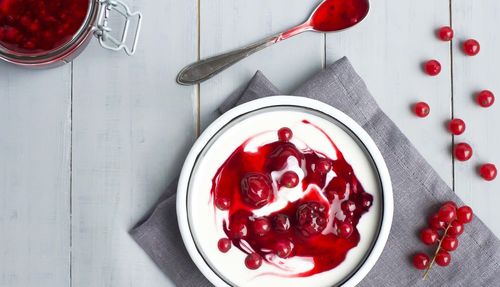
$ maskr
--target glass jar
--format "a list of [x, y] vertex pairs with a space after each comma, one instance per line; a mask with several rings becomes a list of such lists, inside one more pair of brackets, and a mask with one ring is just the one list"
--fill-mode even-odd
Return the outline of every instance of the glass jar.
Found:
[[[94, 35], [104, 48], [117, 51], [123, 50], [130, 55], [134, 54], [141, 28], [142, 14], [138, 12], [132, 12], [123, 2], [116, 0], [0, 0], [0, 59], [18, 65], [32, 68], [57, 66], [71, 61], [86, 47]], [[120, 37], [115, 37], [109, 24], [112, 16], [124, 17], [123, 32], [118, 33]], [[131, 33], [133, 38], [128, 42], [132, 22], [135, 25]]]

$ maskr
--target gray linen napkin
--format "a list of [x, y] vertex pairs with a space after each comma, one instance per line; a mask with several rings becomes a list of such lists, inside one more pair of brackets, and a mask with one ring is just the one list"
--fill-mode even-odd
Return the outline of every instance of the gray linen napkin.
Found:
[[[422, 273], [412, 267], [411, 258], [416, 251], [426, 251], [430, 254], [432, 248], [426, 248], [419, 240], [418, 233], [426, 224], [428, 215], [436, 210], [441, 202], [449, 200], [462, 204], [460, 200], [423, 158], [397, 127], [381, 110], [347, 59], [343, 58], [326, 68], [301, 86], [293, 95], [308, 97], [322, 101], [342, 111], [351, 117], [369, 133], [382, 153], [390, 171], [394, 192], [395, 209], [392, 229], [386, 246], [380, 258], [368, 276], [357, 286], [500, 286], [500, 242], [492, 232], [477, 218], [467, 225], [464, 233], [460, 236], [458, 249], [452, 253], [452, 263], [446, 268], [435, 266], [426, 281], [422, 280]], [[131, 231], [131, 235], [177, 286], [211, 286], [196, 268], [184, 248], [178, 229], [175, 213], [175, 195], [176, 183], [173, 183], [150, 216]], [[246, 88], [231, 95], [219, 110], [222, 113], [239, 104], [259, 98], [281, 93], [258, 71]]]

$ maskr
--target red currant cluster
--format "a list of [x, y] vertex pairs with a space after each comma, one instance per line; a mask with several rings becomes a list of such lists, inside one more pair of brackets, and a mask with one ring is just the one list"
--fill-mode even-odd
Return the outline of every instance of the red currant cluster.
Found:
[[[467, 161], [472, 157], [473, 153], [472, 147], [469, 144], [462, 142], [455, 145], [453, 149], [453, 154], [456, 159], [460, 161]], [[483, 108], [487, 108], [493, 105], [495, 98], [494, 94], [488, 90], [483, 90], [477, 94], [476, 99], [477, 104]], [[495, 179], [497, 174], [497, 170], [495, 165], [491, 163], [486, 163], [481, 166], [479, 170], [479, 175], [487, 181], [491, 181]], [[465, 132], [466, 126], [465, 122], [459, 118], [454, 118], [449, 122], [448, 127], [449, 132], [457, 136], [462, 134]], [[478, 54], [480, 50], [480, 44], [475, 39], [469, 39], [463, 43], [462, 48], [464, 53], [469, 56], [474, 56]], [[429, 60], [424, 65], [424, 69], [427, 74], [431, 76], [437, 76], [441, 71], [441, 65], [439, 61], [435, 60]], [[414, 105], [414, 112], [418, 117], [425, 118], [430, 114], [430, 106], [424, 102], [419, 102]], [[453, 40], [454, 32], [451, 27], [446, 26], [439, 29], [437, 35], [442, 41], [449, 41]]]
[[431, 260], [427, 254], [423, 253], [418, 253], [414, 255], [413, 260], [414, 267], [420, 270], [427, 270], [424, 274], [424, 279], [425, 279], [434, 263], [440, 266], [448, 266], [451, 261], [451, 256], [449, 252], [455, 251], [458, 246], [458, 236], [464, 232], [464, 225], [472, 221], [473, 217], [473, 210], [468, 206], [463, 206], [458, 208], [454, 202], [449, 201], [443, 204], [437, 213], [431, 216], [428, 221], [429, 226], [421, 231], [420, 236], [421, 241], [427, 245], [433, 245], [437, 244], [436, 250]]

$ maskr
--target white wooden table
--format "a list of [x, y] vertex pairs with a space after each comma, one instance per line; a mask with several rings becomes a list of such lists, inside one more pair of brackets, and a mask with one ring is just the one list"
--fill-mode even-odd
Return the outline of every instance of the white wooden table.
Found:
[[[500, 179], [489, 184], [477, 177], [476, 166], [486, 160], [500, 164], [499, 106], [484, 110], [473, 103], [473, 92], [488, 88], [500, 94], [499, 68], [500, 64], [500, 36], [498, 31], [500, 2], [496, 0], [422, 0], [418, 1], [372, 0], [372, 12], [362, 24], [342, 34], [304, 34], [263, 51], [227, 70], [217, 77], [199, 86], [183, 87], [175, 83], [175, 75], [186, 64], [248, 43], [284, 29], [302, 21], [318, 1], [290, 0], [183, 0], [145, 1], [127, 0], [130, 5], [144, 13], [144, 25], [138, 53], [132, 58], [103, 50], [94, 42], [74, 63], [50, 70], [31, 71], [0, 63], [0, 286], [16, 287], [39, 286], [63, 287], [138, 286], [168, 286], [172, 285], [126, 233], [154, 203], [177, 173], [185, 155], [198, 134], [214, 119], [216, 108], [231, 91], [245, 83], [260, 68], [282, 91], [290, 91], [327, 64], [347, 55], [385, 111], [398, 125], [445, 180], [496, 234], [500, 235], [497, 206], [500, 199]], [[466, 163], [454, 162], [449, 151], [453, 142], [462, 141], [470, 142], [476, 152], [474, 158]], [[463, 136], [454, 138], [445, 130], [445, 124], [452, 115], [463, 118], [469, 127]], [[482, 44], [482, 52], [474, 58], [465, 57], [458, 46], [467, 37], [477, 38]], [[436, 79], [423, 75], [420, 64], [430, 58], [440, 59], [443, 72]], [[410, 104], [423, 99], [431, 105], [432, 113], [427, 119], [417, 119], [410, 111]], [[434, 30], [451, 22], [457, 35], [452, 44], [436, 40]]]

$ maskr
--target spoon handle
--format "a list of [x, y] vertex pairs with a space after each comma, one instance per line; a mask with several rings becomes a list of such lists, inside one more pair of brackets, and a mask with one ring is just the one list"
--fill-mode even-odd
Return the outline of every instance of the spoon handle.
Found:
[[283, 33], [278, 34], [233, 51], [209, 58], [199, 61], [185, 67], [177, 76], [177, 83], [184, 85], [193, 85], [204, 81], [212, 77], [241, 60], [263, 49], [276, 43], [303, 32], [310, 29], [303, 24], [293, 28]]

